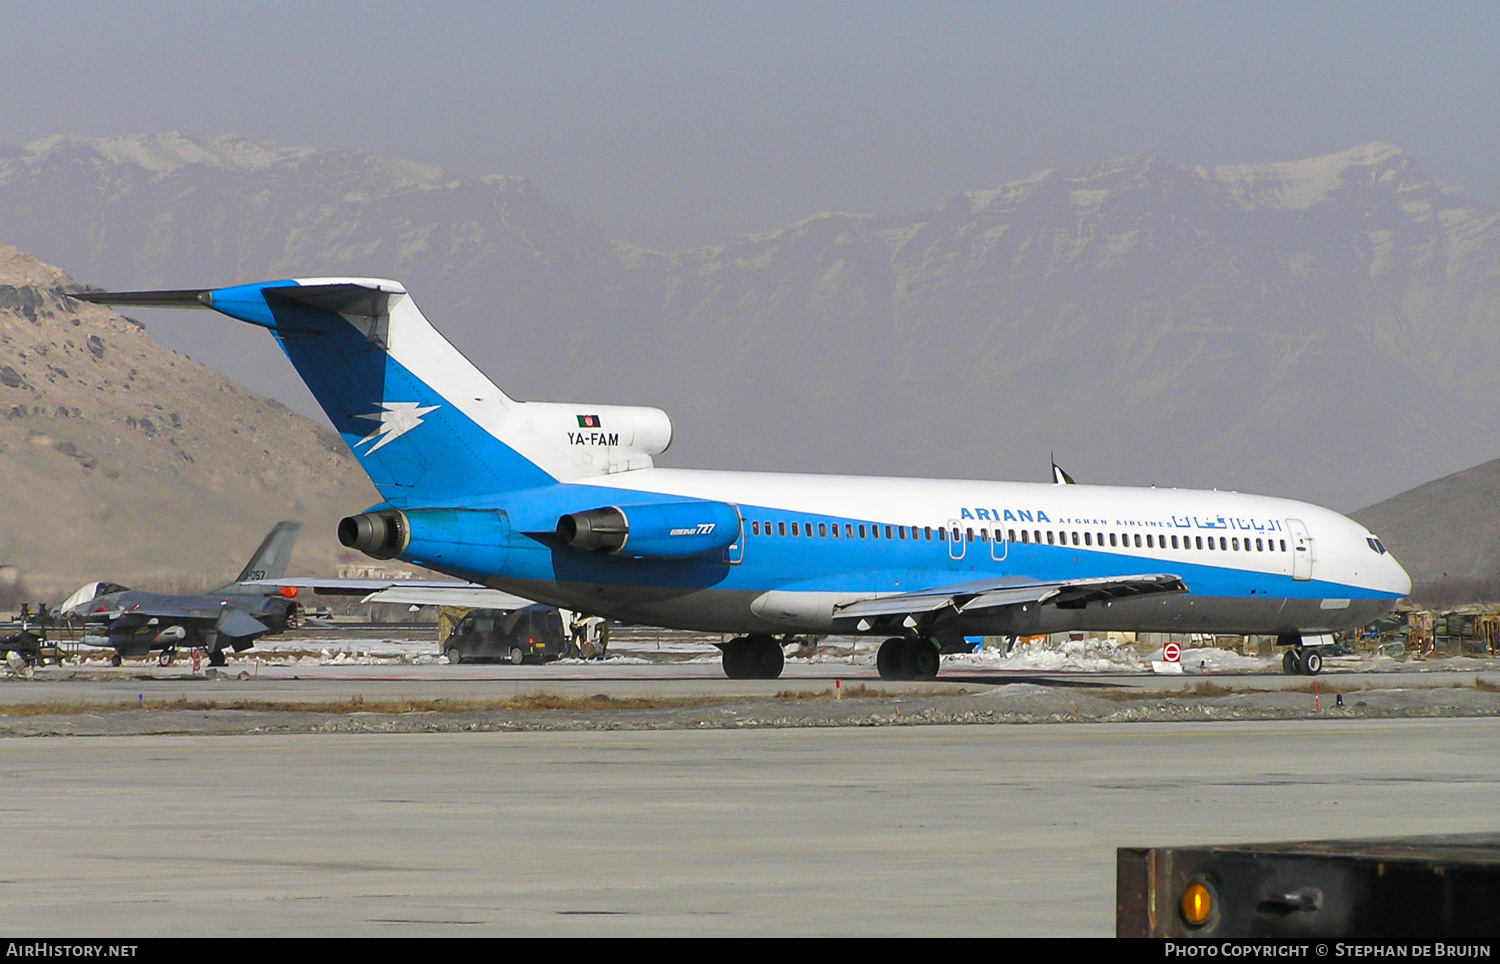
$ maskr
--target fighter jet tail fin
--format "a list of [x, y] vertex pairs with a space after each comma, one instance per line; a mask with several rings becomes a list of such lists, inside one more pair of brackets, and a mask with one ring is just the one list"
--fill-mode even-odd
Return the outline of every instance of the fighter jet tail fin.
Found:
[[301, 523], [293, 521], [281, 521], [269, 532], [235, 581], [241, 583], [251, 580], [278, 579], [285, 575], [293, 548], [302, 527]]

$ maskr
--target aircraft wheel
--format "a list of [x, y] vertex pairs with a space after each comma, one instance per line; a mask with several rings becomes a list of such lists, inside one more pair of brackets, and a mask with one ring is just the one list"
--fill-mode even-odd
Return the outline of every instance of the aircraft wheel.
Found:
[[1301, 658], [1301, 669], [1307, 675], [1314, 676], [1320, 673], [1323, 667], [1323, 656], [1315, 649], [1305, 649]]
[[902, 675], [903, 655], [907, 641], [903, 638], [890, 638], [883, 642], [877, 652], [876, 665], [880, 678], [890, 680], [906, 678]]
[[118, 652], [111, 657], [111, 665], [115, 667], [120, 667], [123, 661], [122, 657]]
[[741, 679], [750, 678], [750, 661], [747, 649], [748, 638], [739, 637], [720, 645], [722, 656], [722, 667], [727, 678], [734, 679]]
[[938, 651], [928, 640], [922, 639], [907, 640], [902, 655], [901, 665], [904, 677], [908, 679], [932, 679], [936, 677], [940, 666], [940, 657]]
[[765, 679], [779, 679], [784, 667], [785, 655], [779, 642], [771, 637], [750, 637], [745, 648], [750, 652], [754, 669], [752, 678]]
[[159, 666], [166, 667], [171, 666], [175, 662], [176, 656], [175, 649], [169, 648], [161, 651], [158, 657], [158, 662]]
[[208, 661], [211, 666], [220, 667], [227, 666], [227, 655], [223, 649], [210, 651], [208, 655]]
[[1296, 651], [1292, 649], [1288, 649], [1284, 654], [1283, 661], [1283, 670], [1286, 675], [1297, 675], [1301, 672], [1300, 663]]
[[520, 665], [524, 662], [525, 655], [524, 651], [519, 647], [511, 647], [508, 656], [508, 661], [513, 665]]

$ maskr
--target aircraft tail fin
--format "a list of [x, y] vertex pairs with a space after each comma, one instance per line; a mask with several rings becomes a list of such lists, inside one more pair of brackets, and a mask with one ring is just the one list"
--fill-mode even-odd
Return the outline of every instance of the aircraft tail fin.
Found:
[[269, 532], [235, 581], [241, 583], [250, 580], [278, 579], [285, 575], [293, 548], [302, 527], [301, 523], [293, 521], [281, 521]]
[[329, 418], [387, 502], [398, 507], [443, 504], [579, 478], [651, 466], [651, 458], [669, 445], [672, 427], [664, 412], [647, 408], [515, 401], [507, 396], [430, 325], [400, 283], [369, 278], [310, 278], [264, 282], [221, 289], [126, 292], [82, 292], [73, 297], [97, 303], [159, 307], [206, 307], [270, 330]]

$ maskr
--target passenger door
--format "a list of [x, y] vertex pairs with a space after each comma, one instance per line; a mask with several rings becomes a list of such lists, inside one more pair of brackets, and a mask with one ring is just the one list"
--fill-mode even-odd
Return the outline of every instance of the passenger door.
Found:
[[1292, 578], [1298, 581], [1311, 581], [1313, 568], [1315, 560], [1315, 545], [1304, 523], [1299, 520], [1288, 519], [1286, 521], [1292, 555]]
[[733, 506], [737, 517], [739, 530], [735, 541], [724, 550], [724, 562], [730, 565], [740, 565], [743, 561], [744, 550], [747, 540], [747, 529], [742, 514], [737, 506]]

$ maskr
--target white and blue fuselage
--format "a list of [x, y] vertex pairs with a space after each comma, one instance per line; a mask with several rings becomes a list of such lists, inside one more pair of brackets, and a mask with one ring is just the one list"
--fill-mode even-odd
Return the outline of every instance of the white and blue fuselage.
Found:
[[708, 471], [656, 468], [653, 460], [671, 441], [671, 422], [658, 409], [511, 400], [430, 326], [400, 284], [376, 279], [316, 278], [206, 290], [85, 295], [90, 301], [207, 307], [270, 329], [385, 499], [341, 525], [342, 540], [380, 558], [395, 557], [540, 601], [632, 622], [753, 636], [841, 632], [920, 637], [941, 642], [969, 635], [1020, 635], [1073, 629], [1314, 635], [1359, 626], [1386, 611], [1411, 588], [1408, 576], [1375, 536], [1350, 518], [1307, 503], [1230, 492], [1101, 486]]

